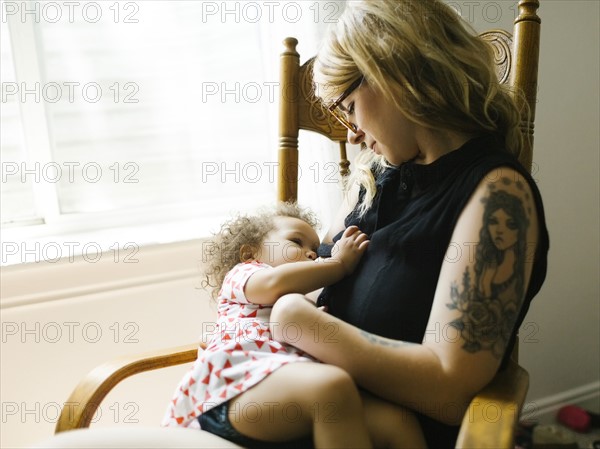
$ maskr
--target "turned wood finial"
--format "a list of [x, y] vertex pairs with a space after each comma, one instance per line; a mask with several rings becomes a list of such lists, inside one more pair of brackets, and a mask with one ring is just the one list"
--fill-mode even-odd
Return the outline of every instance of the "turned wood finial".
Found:
[[290, 37], [286, 37], [283, 42], [285, 49], [283, 53], [283, 54], [287, 54], [298, 55], [296, 48], [298, 44], [298, 40], [296, 38]]
[[515, 24], [521, 21], [534, 21], [541, 24], [541, 19], [537, 14], [537, 10], [540, 5], [539, 0], [520, 0], [518, 6], [518, 16], [515, 20]]

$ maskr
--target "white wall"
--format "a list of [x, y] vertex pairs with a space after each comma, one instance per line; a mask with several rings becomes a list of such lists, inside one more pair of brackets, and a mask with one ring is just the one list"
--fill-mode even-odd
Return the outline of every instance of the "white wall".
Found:
[[[70, 263], [66, 261], [2, 268], [2, 338], [0, 390], [2, 394], [2, 426], [0, 448], [23, 447], [51, 435], [56, 423], [58, 407], [64, 404], [75, 386], [89, 370], [114, 357], [196, 342], [201, 334], [203, 323], [214, 321], [214, 308], [204, 291], [199, 289], [198, 262], [202, 250], [201, 241], [192, 241], [151, 248], [142, 248], [135, 256], [136, 263], [115, 262], [112, 252], [103, 254], [98, 262], [92, 263], [79, 258]], [[158, 424], [178, 380], [190, 366], [182, 366], [140, 376], [139, 382], [127, 380], [105, 399], [95, 419], [97, 425]]]
[[531, 374], [530, 398], [542, 409], [551, 408], [556, 401], [581, 401], [600, 412], [600, 374], [599, 209], [599, 137], [600, 111], [599, 90], [600, 3], [593, 1], [551, 1], [544, 5], [540, 67], [539, 97], [534, 158], [539, 167], [537, 177], [545, 199], [551, 238], [550, 263], [547, 282], [542, 293], [533, 304], [528, 319], [537, 324], [539, 342], [523, 346], [522, 361]]
[[[521, 362], [532, 375], [527, 410], [534, 419], [557, 407], [562, 401], [574, 401], [598, 408], [599, 356], [599, 183], [599, 3], [595, 1], [541, 0], [542, 35], [539, 88], [534, 153], [535, 175], [544, 196], [551, 237], [550, 267], [547, 282], [533, 304], [521, 333]], [[135, 264], [114, 263], [109, 256], [94, 264], [79, 260], [2, 269], [2, 318], [1, 384], [2, 418], [1, 447], [22, 447], [52, 434], [58, 405], [64, 403], [73, 387], [87, 371], [111, 357], [196, 341], [204, 322], [209, 322], [214, 315], [204, 294], [197, 287], [196, 264], [202, 245], [197, 241], [140, 250]], [[98, 425], [125, 425], [127, 420], [151, 425], [158, 422], [172, 389], [186, 366], [144, 375], [137, 381], [127, 381], [106, 399]], [[472, 8], [474, 26], [480, 30], [498, 26], [511, 29], [512, 2], [452, 2], [467, 12]], [[498, 3], [501, 13], [496, 24], [487, 23], [496, 9]]]

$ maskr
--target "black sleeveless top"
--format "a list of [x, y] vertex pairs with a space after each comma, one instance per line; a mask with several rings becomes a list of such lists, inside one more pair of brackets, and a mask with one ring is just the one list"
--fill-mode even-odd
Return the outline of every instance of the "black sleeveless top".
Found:
[[[490, 171], [501, 166], [514, 168], [527, 181], [533, 193], [539, 224], [539, 238], [531, 277], [523, 305], [500, 368], [504, 368], [512, 351], [517, 330], [529, 308], [530, 301], [540, 289], [546, 274], [549, 243], [541, 197], [534, 180], [515, 158], [506, 152], [491, 137], [479, 137], [469, 141], [460, 148], [450, 152], [428, 165], [422, 165], [409, 162], [385, 170], [376, 180], [377, 192], [371, 207], [362, 218], [354, 210], [345, 220], [345, 226], [356, 225], [370, 237], [370, 244], [354, 273], [337, 283], [324, 289], [319, 299], [319, 304], [327, 304], [329, 313], [359, 328], [377, 335], [420, 344], [423, 340], [442, 264], [450, 243], [454, 246], [452, 253], [457, 257], [468, 257], [472, 249], [459, 242], [450, 242], [457, 221], [475, 189]], [[458, 427], [447, 426], [429, 417], [418, 415], [430, 448], [454, 447]], [[326, 257], [328, 249], [322, 245], [320, 255]], [[340, 239], [341, 232], [333, 240]]]

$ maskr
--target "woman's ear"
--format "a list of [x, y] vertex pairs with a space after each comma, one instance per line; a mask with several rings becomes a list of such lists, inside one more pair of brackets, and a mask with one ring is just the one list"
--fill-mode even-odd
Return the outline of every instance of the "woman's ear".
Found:
[[251, 245], [245, 244], [240, 248], [240, 262], [246, 262], [255, 258], [255, 253], [254, 249]]

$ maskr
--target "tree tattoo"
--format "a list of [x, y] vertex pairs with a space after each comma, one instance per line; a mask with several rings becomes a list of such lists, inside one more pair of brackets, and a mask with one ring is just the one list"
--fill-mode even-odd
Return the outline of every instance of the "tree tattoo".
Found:
[[[463, 348], [472, 353], [488, 349], [497, 358], [502, 358], [516, 322], [524, 292], [526, 249], [526, 238], [529, 221], [522, 199], [518, 196], [496, 188], [491, 182], [488, 186], [488, 195], [481, 200], [484, 205], [483, 225], [480, 231], [480, 238], [476, 248], [474, 270], [466, 268], [463, 274], [461, 287], [457, 282], [452, 282], [450, 294], [451, 303], [447, 304], [448, 309], [460, 311], [461, 316], [448, 324], [458, 330], [465, 341]], [[529, 197], [521, 181], [516, 181], [515, 188], [528, 203]], [[514, 183], [508, 178], [502, 178], [501, 183], [508, 186]], [[527, 212], [532, 213], [528, 204]]]

